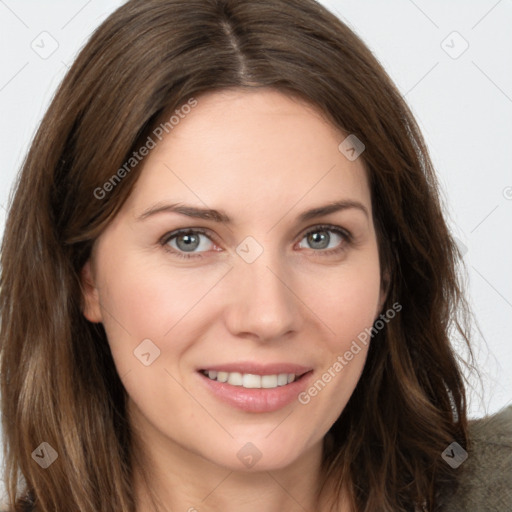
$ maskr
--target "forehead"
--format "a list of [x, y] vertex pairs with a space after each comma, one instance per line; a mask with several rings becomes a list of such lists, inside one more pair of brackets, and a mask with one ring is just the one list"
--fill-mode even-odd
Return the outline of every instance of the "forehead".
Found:
[[[305, 207], [329, 200], [351, 199], [363, 202], [370, 211], [371, 203], [366, 173], [362, 159], [349, 161], [338, 147], [347, 135], [328, 122], [319, 110], [302, 100], [271, 89], [242, 90], [236, 89], [211, 92], [198, 96], [196, 105], [174, 117], [174, 121], [143, 162], [141, 174], [126, 206], [135, 212], [148, 207], [148, 200], [153, 202], [171, 200], [220, 207], [224, 210], [233, 211], [233, 215], [282, 216], [284, 210], [299, 205]], [[159, 122], [167, 122], [164, 115]], [[168, 120], [173, 113], [166, 114]]]

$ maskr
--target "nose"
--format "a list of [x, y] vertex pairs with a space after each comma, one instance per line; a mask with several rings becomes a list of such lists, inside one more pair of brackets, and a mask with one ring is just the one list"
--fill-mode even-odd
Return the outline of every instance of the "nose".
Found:
[[300, 302], [294, 290], [294, 281], [290, 267], [277, 256], [272, 256], [269, 250], [265, 250], [253, 263], [248, 263], [241, 258], [236, 258], [234, 267], [229, 276], [229, 299], [224, 313], [228, 330], [236, 337], [252, 338], [259, 341], [274, 341], [299, 330], [303, 320], [303, 316], [299, 310]]

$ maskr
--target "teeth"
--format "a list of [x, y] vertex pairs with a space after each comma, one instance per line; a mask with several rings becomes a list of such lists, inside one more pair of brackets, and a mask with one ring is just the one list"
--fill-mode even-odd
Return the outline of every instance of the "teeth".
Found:
[[274, 388], [278, 386], [279, 382], [279, 376], [277, 375], [266, 375], [261, 377], [261, 387], [264, 388]]
[[[227, 382], [228, 378], [228, 374], [229, 373], [220, 371], [218, 372], [217, 373], [217, 379], [220, 382]], [[216, 373], [216, 372], [209, 372], [208, 371], [208, 376], [213, 380], [215, 380], [215, 376], [211, 375]]]
[[228, 380], [227, 382], [232, 385], [237, 386], [242, 386], [243, 384], [243, 378], [241, 373], [235, 372], [231, 372], [233, 373], [229, 373]]
[[277, 385], [282, 386], [282, 385], [286, 385], [288, 382], [288, 374], [279, 374], [277, 378]]
[[243, 374], [242, 381], [242, 386], [245, 388], [261, 388], [261, 376], [257, 375], [249, 374]]
[[259, 388], [270, 389], [286, 385], [293, 382], [297, 378], [295, 374], [291, 373], [290, 374], [284, 373], [280, 374], [268, 375], [242, 374], [238, 372], [231, 372], [231, 373], [219, 371], [204, 371], [203, 373], [212, 380], [225, 383], [226, 382], [234, 386], [240, 386], [249, 389], [261, 389]]

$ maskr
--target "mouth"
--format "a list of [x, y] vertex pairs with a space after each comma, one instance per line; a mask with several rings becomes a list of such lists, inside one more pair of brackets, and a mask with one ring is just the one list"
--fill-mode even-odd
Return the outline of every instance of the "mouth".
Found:
[[290, 384], [302, 378], [308, 371], [297, 374], [295, 373], [284, 373], [266, 374], [262, 375], [255, 373], [250, 373], [232, 372], [212, 370], [200, 370], [201, 373], [211, 380], [236, 386], [242, 387], [248, 389], [272, 389]]
[[246, 412], [257, 413], [267, 413], [276, 411], [296, 401], [298, 396], [308, 385], [313, 377], [313, 368], [304, 366], [284, 363], [264, 365], [252, 362], [219, 365], [207, 368], [198, 369], [197, 374], [209, 393], [221, 401], [235, 408]]

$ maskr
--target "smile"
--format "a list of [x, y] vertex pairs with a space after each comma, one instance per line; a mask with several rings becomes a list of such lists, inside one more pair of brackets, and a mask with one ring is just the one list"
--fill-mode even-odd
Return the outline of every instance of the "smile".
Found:
[[269, 389], [276, 388], [279, 386], [284, 386], [293, 382], [300, 376], [293, 373], [282, 373], [270, 375], [260, 375], [248, 373], [231, 372], [208, 370], [210, 371], [203, 370], [202, 373], [210, 379], [218, 382], [227, 383], [233, 386], [240, 386], [249, 389], [255, 389], [260, 388]]
[[275, 364], [263, 365], [249, 362], [219, 365], [215, 367], [196, 371], [209, 393], [222, 402], [242, 411], [254, 413], [267, 413], [276, 411], [295, 402], [299, 393], [303, 392], [312, 378], [313, 370], [307, 367], [291, 364]]

